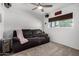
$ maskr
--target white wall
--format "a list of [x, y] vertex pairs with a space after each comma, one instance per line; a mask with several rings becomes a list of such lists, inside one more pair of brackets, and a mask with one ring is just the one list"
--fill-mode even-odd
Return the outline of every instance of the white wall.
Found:
[[5, 14], [4, 23], [5, 27], [4, 25], [5, 29], [5, 30], [10, 29], [17, 29], [21, 28], [24, 29], [22, 28], [31, 29], [42, 29], [42, 24], [40, 20], [39, 21], [39, 17], [38, 19], [36, 18], [37, 16], [35, 18], [33, 13], [29, 13], [26, 9], [26, 11], [21, 10], [23, 9], [20, 10], [17, 6], [17, 3], [16, 6], [13, 6], [9, 9], [4, 8]]
[[43, 22], [47, 22], [47, 25], [44, 25], [44, 29], [46, 33], [47, 32], [49, 34], [51, 41], [53, 41], [67, 46], [77, 49], [79, 49], [79, 7], [78, 9], [79, 4], [77, 5], [78, 4], [74, 4], [63, 8], [61, 8], [52, 12], [50, 17], [54, 17], [54, 13], [59, 10], [62, 10], [62, 14], [64, 14], [68, 13], [73, 12], [73, 19], [71, 20], [75, 21], [72, 23], [74, 23], [73, 27], [69, 27], [71, 28], [68, 27], [58, 28], [52, 28], [48, 27], [48, 19], [47, 19]]
[[[40, 20], [41, 18], [42, 17], [38, 18], [38, 14], [37, 16], [34, 12], [33, 13], [31, 9], [31, 11], [25, 8], [27, 6], [23, 7], [17, 4], [13, 4], [15, 5], [12, 5], [12, 7], [8, 9], [9, 8], [3, 8], [4, 10], [5, 15], [4, 16], [4, 36], [10, 35], [11, 34], [12, 33], [9, 32], [13, 31], [11, 30], [20, 29], [42, 29], [42, 21]], [[7, 32], [10, 33], [9, 35]]]
[[0, 26], [0, 41], [3, 37], [3, 33], [4, 27], [3, 28], [4, 24], [3, 26], [4, 21], [3, 18], [4, 18], [3, 14], [4, 16], [4, 12], [2, 8], [1, 9], [1, 4], [0, 6], [0, 16], [1, 14], [0, 21], [1, 19]]

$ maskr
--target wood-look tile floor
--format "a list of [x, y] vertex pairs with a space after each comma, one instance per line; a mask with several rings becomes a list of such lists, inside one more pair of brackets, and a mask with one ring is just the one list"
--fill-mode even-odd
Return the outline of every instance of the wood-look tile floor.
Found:
[[14, 56], [79, 56], [79, 50], [76, 50], [71, 48], [57, 43], [51, 42], [44, 44], [39, 46], [28, 49], [18, 53], [11, 55]]

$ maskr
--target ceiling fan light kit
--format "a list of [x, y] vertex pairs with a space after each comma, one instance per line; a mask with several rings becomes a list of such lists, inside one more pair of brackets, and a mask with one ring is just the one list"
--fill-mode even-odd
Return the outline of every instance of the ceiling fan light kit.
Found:
[[44, 8], [42, 6], [38, 6], [38, 10], [39, 8], [40, 10]]
[[52, 7], [52, 5], [46, 5], [48, 4], [44, 5], [40, 3], [36, 4], [38, 3], [33, 3], [31, 4], [37, 6], [31, 10], [35, 10], [38, 9], [42, 11], [40, 12], [44, 12], [44, 8], [47, 7], [45, 8], [49, 7]]

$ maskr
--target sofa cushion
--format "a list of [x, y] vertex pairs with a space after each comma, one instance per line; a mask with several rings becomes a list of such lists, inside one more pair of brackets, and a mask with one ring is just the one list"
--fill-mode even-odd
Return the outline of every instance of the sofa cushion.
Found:
[[49, 35], [45, 34], [41, 33], [43, 34], [35, 34], [31, 36], [36, 37], [47, 37], [45, 36], [49, 37], [47, 36]]
[[28, 29], [29, 30], [23, 29], [22, 30], [23, 34], [32, 34], [32, 31]]
[[42, 34], [42, 31], [39, 29], [35, 30], [32, 30], [32, 34]]
[[24, 38], [27, 38], [30, 37], [28, 38], [32, 37], [32, 32], [33, 31], [24, 29], [22, 30]]

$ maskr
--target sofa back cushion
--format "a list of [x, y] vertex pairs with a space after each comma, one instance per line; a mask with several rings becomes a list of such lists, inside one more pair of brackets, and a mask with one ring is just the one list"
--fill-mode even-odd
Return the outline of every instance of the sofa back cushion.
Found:
[[23, 32], [23, 36], [26, 38], [27, 38], [30, 37], [28, 38], [32, 37], [32, 31], [29, 29], [23, 29], [22, 32]]
[[[39, 29], [32, 29], [34, 30], [30, 29], [22, 29], [23, 34], [24, 38], [33, 38], [31, 37], [42, 35], [44, 33]], [[16, 31], [13, 32], [13, 37], [17, 37]]]
[[42, 34], [43, 32], [39, 29], [35, 29], [37, 30], [33, 30], [32, 33], [33, 34]]

